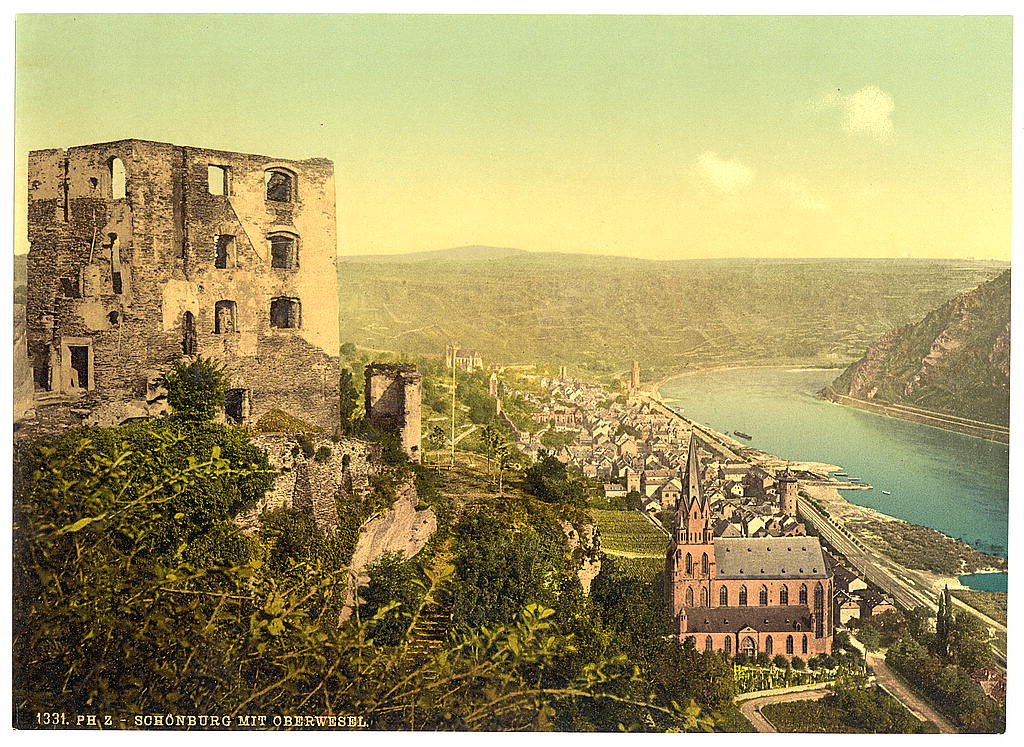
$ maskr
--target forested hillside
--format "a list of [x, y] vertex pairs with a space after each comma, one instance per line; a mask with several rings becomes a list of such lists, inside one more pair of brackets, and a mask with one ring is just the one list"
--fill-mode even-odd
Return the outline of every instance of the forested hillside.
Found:
[[520, 253], [477, 260], [462, 251], [457, 258], [406, 261], [364, 258], [354, 261], [339, 260], [343, 338], [369, 348], [438, 355], [449, 340], [480, 351], [486, 362], [565, 364], [577, 373], [601, 376], [624, 370], [633, 358], [641, 359], [645, 378], [696, 366], [759, 362], [844, 365], [857, 358], [878, 335], [919, 318], [924, 312], [996, 275], [1003, 266], [991, 263], [914, 260], [706, 260], [662, 262], [586, 255]]

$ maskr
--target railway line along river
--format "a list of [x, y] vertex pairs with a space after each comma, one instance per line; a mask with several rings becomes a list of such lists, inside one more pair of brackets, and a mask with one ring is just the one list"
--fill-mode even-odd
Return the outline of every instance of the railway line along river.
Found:
[[[754, 448], [794, 461], [812, 461], [838, 465], [852, 478], [873, 486], [872, 490], [843, 490], [844, 497], [852, 503], [943, 532], [984, 552], [1007, 558], [1009, 446], [828, 402], [816, 394], [840, 373], [836, 370], [761, 367], [712, 370], [681, 375], [661, 383], [659, 393], [666, 405], [683, 416], [750, 444]], [[996, 578], [963, 580], [973, 588], [1005, 590], [1005, 573]], [[736, 432], [751, 436], [749, 440], [735, 437]]]

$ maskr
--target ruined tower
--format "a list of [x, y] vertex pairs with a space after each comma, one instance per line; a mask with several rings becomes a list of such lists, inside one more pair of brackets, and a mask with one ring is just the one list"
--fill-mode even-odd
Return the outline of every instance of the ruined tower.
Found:
[[278, 408], [331, 432], [338, 426], [338, 353], [339, 343], [333, 163], [325, 159], [290, 160], [132, 139], [29, 153], [27, 337], [37, 399], [74, 405], [67, 410], [92, 413], [114, 403], [147, 402], [153, 380], [176, 360], [198, 355], [222, 363], [232, 383], [225, 415], [232, 422], [247, 422]]
[[411, 364], [369, 364], [365, 370], [365, 409], [367, 423], [373, 428], [398, 435], [403, 449], [413, 461], [421, 461], [421, 374]]
[[640, 388], [640, 369], [638, 360], [633, 360], [630, 381], [630, 391], [635, 392]]
[[777, 477], [777, 489], [780, 501], [780, 510], [782, 514], [789, 516], [796, 517], [797, 513], [798, 481], [788, 468]]

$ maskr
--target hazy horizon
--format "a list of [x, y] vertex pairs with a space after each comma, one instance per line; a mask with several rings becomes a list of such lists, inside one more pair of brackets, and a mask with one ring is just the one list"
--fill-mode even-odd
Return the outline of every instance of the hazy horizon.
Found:
[[319, 156], [335, 162], [339, 256], [404, 253], [478, 244], [540, 252], [579, 253], [652, 259], [902, 257], [1010, 260], [1012, 17], [832, 16], [101, 15], [19, 15], [16, 24], [16, 250], [25, 251], [27, 151], [133, 138], [298, 159]]

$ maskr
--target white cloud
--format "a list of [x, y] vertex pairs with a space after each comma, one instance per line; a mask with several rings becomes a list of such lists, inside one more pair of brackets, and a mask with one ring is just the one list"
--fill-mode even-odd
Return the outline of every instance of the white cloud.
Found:
[[714, 152], [707, 151], [698, 155], [697, 164], [701, 175], [715, 188], [727, 194], [736, 194], [750, 185], [756, 177], [756, 170], [743, 164], [738, 161], [719, 158]]
[[817, 102], [816, 109], [839, 109], [843, 115], [842, 126], [847, 132], [866, 134], [881, 140], [890, 140], [895, 134], [895, 128], [892, 118], [895, 106], [893, 97], [878, 87], [870, 84], [851, 94], [844, 94], [839, 91], [828, 94]]
[[794, 177], [779, 181], [779, 187], [793, 205], [801, 209], [819, 212], [828, 212], [832, 209], [827, 201], [811, 189], [803, 179]]

